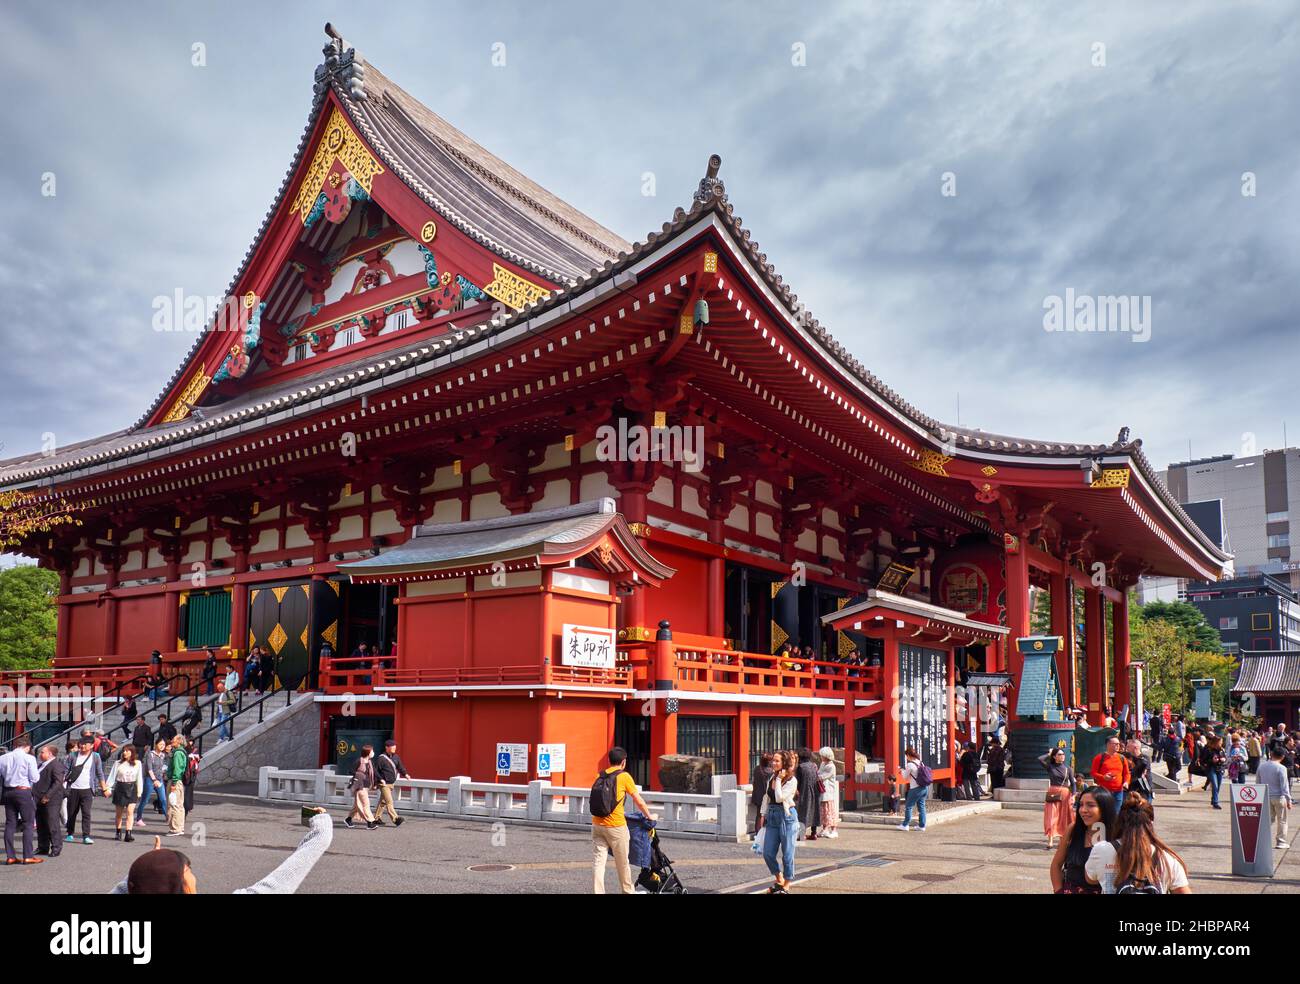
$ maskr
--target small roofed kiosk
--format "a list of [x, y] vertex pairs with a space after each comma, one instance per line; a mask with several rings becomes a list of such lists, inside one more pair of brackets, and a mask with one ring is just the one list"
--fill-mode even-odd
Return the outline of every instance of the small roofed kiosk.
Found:
[[1262, 725], [1269, 726], [1284, 723], [1291, 730], [1300, 730], [1300, 651], [1257, 651], [1240, 653], [1240, 663], [1230, 696], [1243, 703], [1244, 711], [1251, 716], [1258, 716]]
[[494, 760], [496, 745], [563, 744], [584, 777], [614, 743], [615, 704], [633, 696], [631, 671], [616, 662], [619, 597], [660, 586], [674, 571], [654, 559], [629, 528], [610, 497], [596, 501], [513, 516], [417, 528], [408, 542], [339, 568], [355, 584], [381, 583], [399, 586], [398, 623], [401, 667], [380, 673], [373, 691], [396, 699], [393, 730], [409, 769], [416, 775], [483, 775]]
[[[978, 622], [959, 612], [872, 588], [865, 597], [821, 619], [828, 629], [857, 632], [882, 644], [883, 652], [879, 697], [846, 699], [842, 713], [846, 771], [844, 799], [855, 803], [857, 791], [889, 793], [910, 746], [931, 769], [935, 782], [955, 786], [956, 690], [955, 651], [958, 647], [999, 644], [1010, 631], [1005, 627]], [[884, 769], [881, 782], [858, 782], [856, 766], [858, 722], [876, 716]]]
[[[166, 671], [198, 672], [207, 644], [236, 659], [258, 645], [283, 684], [315, 690], [322, 717], [319, 761], [333, 763], [345, 696], [364, 687], [364, 731], [391, 729], [397, 705], [381, 674], [435, 670], [406, 662], [442, 645], [485, 660], [483, 646], [423, 635], [436, 602], [412, 600], [440, 579], [405, 583], [342, 569], [458, 524], [519, 517], [610, 498], [624, 523], [606, 543], [617, 553], [629, 533], [672, 576], [661, 580], [648, 559], [627, 554], [643, 585], [624, 595], [609, 571], [618, 651], [637, 699], [611, 693], [616, 735], [639, 781], [657, 785], [660, 755], [700, 756], [744, 782], [762, 750], [838, 744], [847, 701], [892, 701], [875, 664], [885, 640], [823, 621], [873, 588], [1028, 636], [1032, 585], [1048, 591], [1062, 685], [1095, 721], [1128, 676], [1126, 593], [1142, 573], [1215, 580], [1228, 560], [1183, 513], [1126, 429], [1111, 443], [1081, 444], [1008, 437], [948, 425], [926, 414], [878, 379], [807, 310], [738, 216], [716, 155], [660, 227], [632, 243], [540, 186], [415, 99], [330, 29], [299, 146], [216, 315], [196, 321], [192, 347], [135, 424], [112, 434], [0, 462], [0, 486], [36, 510], [65, 506], [80, 523], [25, 533], [15, 549], [60, 574], [56, 676], [109, 684], [147, 669], [149, 651], [160, 649]], [[963, 672], [1020, 674], [1017, 648], [975, 636], [954, 651]], [[417, 700], [447, 716], [416, 745], [502, 712], [487, 701], [428, 696]], [[509, 627], [531, 654], [557, 623], [538, 607], [563, 596], [553, 581]], [[363, 642], [392, 665], [365, 674], [346, 662]], [[803, 649], [795, 670], [775, 657], [784, 642]], [[476, 572], [473, 592], [503, 590]], [[536, 715], [524, 692], [513, 713]], [[476, 757], [472, 776], [493, 766]], [[569, 779], [585, 777], [571, 757]]]

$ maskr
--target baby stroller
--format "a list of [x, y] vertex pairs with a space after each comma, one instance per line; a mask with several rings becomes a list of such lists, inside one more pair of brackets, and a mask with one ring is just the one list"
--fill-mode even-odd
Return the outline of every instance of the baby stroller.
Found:
[[687, 890], [675, 872], [670, 859], [662, 850], [659, 837], [653, 821], [635, 812], [627, 816], [630, 836], [629, 860], [634, 864], [640, 864], [641, 870], [635, 882], [637, 890], [649, 894], [687, 894]]

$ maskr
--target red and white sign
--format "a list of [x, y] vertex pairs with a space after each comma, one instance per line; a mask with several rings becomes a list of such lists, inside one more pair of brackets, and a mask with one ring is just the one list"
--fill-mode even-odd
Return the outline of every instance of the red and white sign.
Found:
[[1237, 788], [1233, 804], [1233, 818], [1238, 827], [1243, 858], [1247, 864], [1254, 864], [1258, 846], [1260, 824], [1269, 822], [1264, 818], [1264, 812], [1267, 807], [1267, 796], [1261, 796], [1259, 791], [1262, 787], [1255, 785], [1244, 785]]
[[605, 628], [564, 624], [562, 630], [560, 665], [592, 668], [613, 669], [615, 665], [616, 647], [616, 630]]

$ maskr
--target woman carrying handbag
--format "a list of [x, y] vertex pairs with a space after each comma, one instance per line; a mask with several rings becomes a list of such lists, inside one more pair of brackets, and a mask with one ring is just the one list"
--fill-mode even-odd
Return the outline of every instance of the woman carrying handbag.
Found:
[[375, 829], [378, 825], [370, 807], [369, 792], [376, 784], [376, 777], [373, 762], [373, 747], [368, 744], [363, 746], [348, 788], [354, 799], [353, 808], [344, 822], [347, 827], [351, 828], [355, 826], [354, 821], [359, 818], [365, 821], [367, 829]]
[[1066, 764], [1066, 754], [1064, 748], [1056, 748], [1037, 759], [1046, 771], [1049, 779], [1049, 786], [1045, 796], [1043, 822], [1047, 849], [1052, 849], [1055, 842], [1065, 835], [1071, 825], [1073, 806], [1073, 793], [1077, 780], [1072, 768]]

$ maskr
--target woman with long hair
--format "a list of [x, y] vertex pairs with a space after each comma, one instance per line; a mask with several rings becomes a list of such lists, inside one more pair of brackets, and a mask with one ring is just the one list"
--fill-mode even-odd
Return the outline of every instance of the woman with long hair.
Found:
[[1099, 887], [1104, 894], [1191, 894], [1185, 865], [1180, 856], [1154, 833], [1154, 812], [1150, 804], [1137, 792], [1129, 792], [1123, 802], [1114, 838], [1098, 842], [1092, 849], [1085, 866], [1088, 882]]
[[121, 750], [119, 760], [114, 769], [112, 792], [112, 799], [115, 809], [115, 840], [134, 841], [132, 831], [136, 810], [134, 805], [139, 801], [142, 777], [142, 771], [133, 745], [124, 745]]
[[[763, 852], [764, 861], [775, 879], [774, 885], [768, 890], [768, 894], [788, 894], [788, 885], [794, 874], [795, 845], [800, 823], [796, 802], [798, 794], [798, 756], [792, 750], [776, 754], [773, 765], [774, 769], [762, 805], [762, 812], [765, 818]], [[778, 848], [782, 855], [781, 865], [777, 863]]]
[[1053, 856], [1050, 868], [1051, 883], [1055, 894], [1102, 894], [1101, 886], [1088, 880], [1085, 868], [1093, 847], [1112, 838], [1116, 828], [1116, 803], [1110, 792], [1101, 787], [1092, 786], [1085, 789], [1079, 796], [1075, 811], [1074, 819]]
[[1042, 764], [1048, 776], [1049, 786], [1045, 796], [1043, 820], [1046, 848], [1050, 850], [1069, 830], [1072, 812], [1071, 807], [1077, 780], [1073, 769], [1067, 764], [1065, 749], [1058, 747], [1039, 757], [1038, 761]]

